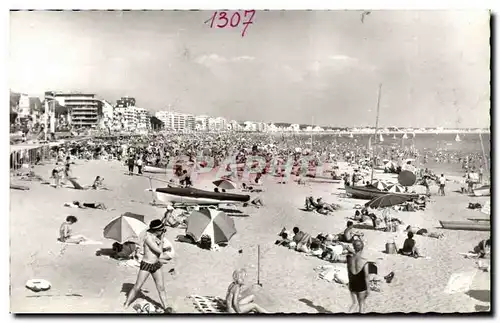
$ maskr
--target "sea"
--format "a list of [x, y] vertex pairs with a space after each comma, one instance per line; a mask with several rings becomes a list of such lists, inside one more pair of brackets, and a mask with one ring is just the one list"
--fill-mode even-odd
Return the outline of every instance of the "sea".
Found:
[[[425, 134], [407, 134], [408, 139], [403, 139], [401, 134], [392, 135], [392, 134], [383, 135], [383, 141], [379, 144], [386, 147], [394, 146], [400, 148], [415, 146], [422, 156], [426, 152], [431, 154], [438, 151], [444, 154], [457, 154], [461, 156], [465, 156], [471, 154], [475, 154], [482, 157], [484, 147], [484, 154], [486, 155], [488, 168], [484, 167], [484, 173], [486, 176], [490, 173], [491, 163], [490, 150], [491, 152], [491, 134], [482, 132], [481, 136], [477, 133], [459, 133], [460, 141], [456, 141], [456, 134], [443, 134], [427, 133]], [[464, 171], [461, 164], [456, 162], [437, 162], [429, 156], [427, 164], [423, 164], [423, 158], [415, 162], [417, 167], [423, 167], [431, 169], [436, 173], [444, 173], [450, 175], [463, 175]], [[324, 134], [318, 135], [314, 134], [313, 140], [325, 140], [343, 143], [355, 142], [359, 145], [368, 145], [370, 134], [353, 134], [353, 139], [346, 135], [340, 136], [333, 134]]]

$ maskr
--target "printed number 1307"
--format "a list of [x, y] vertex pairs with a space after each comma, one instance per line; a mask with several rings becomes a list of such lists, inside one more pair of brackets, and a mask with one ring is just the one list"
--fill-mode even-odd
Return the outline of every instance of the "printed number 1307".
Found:
[[253, 23], [253, 19], [255, 14], [255, 10], [245, 10], [243, 14], [243, 19], [249, 18], [248, 20], [241, 22], [242, 18], [239, 12], [234, 12], [229, 19], [227, 11], [215, 11], [211, 18], [206, 22], [210, 22], [210, 27], [214, 28], [215, 25], [218, 28], [223, 28], [230, 27], [234, 28], [239, 26], [240, 22], [244, 25], [242, 33], [242, 37], [245, 36], [246, 31], [249, 25]]

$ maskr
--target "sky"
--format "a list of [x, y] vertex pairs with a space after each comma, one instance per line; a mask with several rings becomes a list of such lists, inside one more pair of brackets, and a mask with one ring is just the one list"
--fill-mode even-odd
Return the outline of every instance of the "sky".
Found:
[[426, 127], [488, 127], [490, 123], [490, 38], [489, 15], [488, 11], [372, 11], [362, 19], [362, 11], [257, 11], [243, 38], [241, 26], [230, 28], [210, 28], [209, 20], [214, 11], [136, 11], [122, 12], [102, 11], [60, 12], [40, 11], [24, 12], [10, 12], [10, 38], [9, 73], [11, 90], [38, 96], [49, 90], [90, 92], [113, 103], [122, 96], [136, 97], [137, 105], [152, 111], [166, 110], [223, 117], [240, 121], [288, 122], [330, 126], [375, 126], [378, 90], [381, 83], [379, 126]]

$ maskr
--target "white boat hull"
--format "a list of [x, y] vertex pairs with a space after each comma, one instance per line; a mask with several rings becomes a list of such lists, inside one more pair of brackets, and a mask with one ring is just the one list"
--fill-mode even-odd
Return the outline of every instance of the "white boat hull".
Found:
[[144, 172], [149, 173], [161, 173], [163, 174], [167, 172], [167, 170], [166, 168], [162, 168], [150, 166], [146, 166], [145, 165]]
[[489, 196], [491, 195], [490, 188], [486, 188], [488, 189], [484, 189], [474, 190], [474, 196], [480, 197], [481, 196]]
[[227, 201], [207, 198], [198, 198], [182, 196], [175, 195], [158, 192], [154, 192], [157, 200], [165, 204], [172, 204], [195, 205], [210, 205], [231, 204], [235, 204], [240, 202], [231, 201]]

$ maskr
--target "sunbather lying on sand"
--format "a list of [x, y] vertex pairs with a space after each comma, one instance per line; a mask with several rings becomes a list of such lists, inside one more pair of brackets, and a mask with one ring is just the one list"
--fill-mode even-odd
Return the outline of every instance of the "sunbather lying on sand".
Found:
[[368, 220], [369, 219], [371, 220], [374, 228], [377, 228], [378, 225], [381, 221], [377, 219], [377, 216], [373, 213], [367, 213], [369, 212], [365, 209], [364, 208], [361, 212], [358, 210], [355, 211], [355, 214], [353, 218], [352, 219], [359, 222], [364, 222]]
[[66, 203], [63, 205], [67, 207], [78, 208], [83, 208], [81, 209], [89, 208], [105, 210], [106, 208], [105, 204], [100, 202], [86, 203], [82, 203], [78, 201], [74, 201], [70, 203]]
[[307, 197], [306, 196], [305, 205], [305, 210], [308, 211], [315, 211], [321, 214], [326, 215], [330, 212], [334, 212], [334, 211], [339, 209], [340, 207], [339, 205], [326, 203], [323, 201], [321, 197], [316, 199], [316, 201], [313, 200], [315, 199], [311, 196]]
[[87, 241], [91, 240], [82, 235], [74, 235], [72, 234], [71, 225], [72, 225], [77, 222], [77, 218], [74, 216], [69, 215], [66, 219], [66, 220], [61, 226], [59, 231], [60, 235], [58, 240], [62, 242], [69, 243], [73, 243], [78, 244]]
[[491, 238], [488, 238], [490, 239], [480, 241], [478, 245], [475, 247], [474, 248], [474, 253], [478, 254], [478, 257], [481, 258], [489, 257], [491, 253]]
[[258, 187], [250, 186], [245, 183], [242, 183], [242, 191], [247, 192], [254, 192], [258, 193], [259, 192], [263, 192], [264, 190], [264, 188], [262, 187]]
[[175, 228], [179, 226], [180, 225], [187, 225], [187, 219], [175, 215], [174, 212], [175, 209], [171, 204], [167, 205], [167, 209], [164, 215], [166, 225], [171, 226], [169, 227]]
[[408, 232], [407, 237], [404, 242], [403, 247], [403, 248], [398, 250], [398, 253], [404, 255], [414, 257], [416, 258], [421, 257], [417, 248], [415, 240], [413, 238], [414, 234], [412, 232]]
[[405, 231], [410, 232], [414, 233], [412, 234], [420, 235], [433, 238], [439, 239], [444, 237], [444, 234], [442, 233], [434, 232], [430, 232], [426, 229], [412, 226], [409, 225], [406, 229]]
[[269, 313], [269, 312], [254, 302], [255, 298], [254, 295], [250, 295], [241, 299], [240, 295], [242, 286], [243, 286], [246, 275], [246, 271], [242, 269], [233, 271], [233, 282], [229, 285], [226, 296], [226, 304], [228, 313], [233, 313], [244, 314], [253, 312], [260, 313]]
[[136, 243], [132, 242], [126, 242], [122, 244], [115, 242], [112, 246], [112, 251], [113, 249], [114, 253], [112, 257], [119, 260], [127, 260], [136, 258], [139, 248], [139, 247]]

